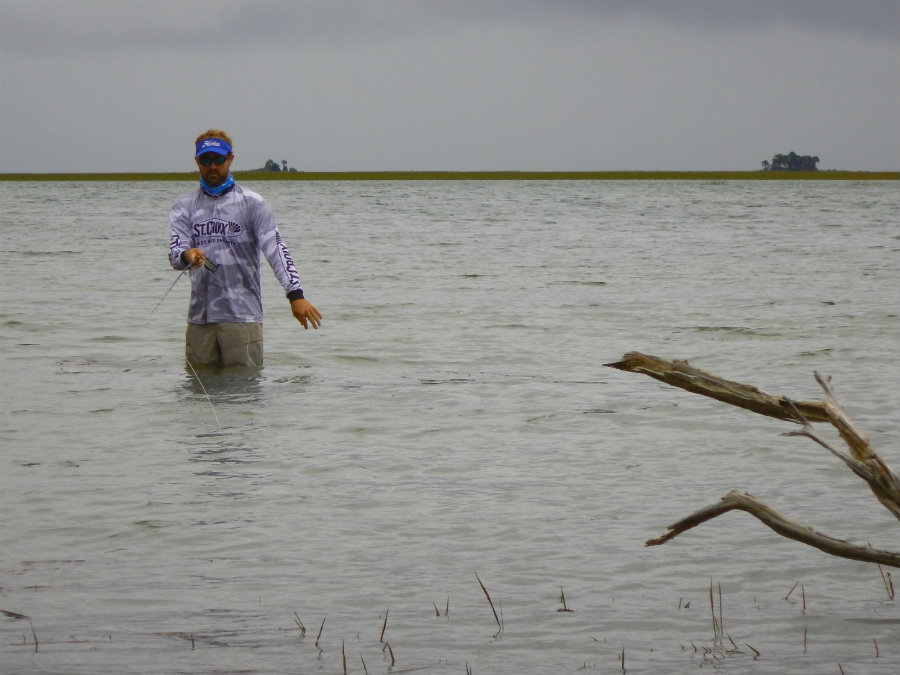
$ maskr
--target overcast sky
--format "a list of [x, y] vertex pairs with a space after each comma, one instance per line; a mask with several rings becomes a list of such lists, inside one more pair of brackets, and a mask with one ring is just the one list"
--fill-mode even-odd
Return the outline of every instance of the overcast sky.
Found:
[[0, 0], [0, 172], [192, 171], [193, 139], [207, 127], [225, 128], [235, 140], [235, 170], [258, 168], [269, 158], [306, 170], [752, 170], [778, 152], [820, 156], [819, 169], [900, 170], [900, 0]]

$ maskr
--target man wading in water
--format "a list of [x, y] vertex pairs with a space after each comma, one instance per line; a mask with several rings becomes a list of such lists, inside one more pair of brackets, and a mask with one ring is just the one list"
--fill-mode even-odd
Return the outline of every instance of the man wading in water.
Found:
[[169, 260], [175, 270], [196, 269], [191, 272], [192, 287], [186, 336], [186, 357], [192, 364], [261, 367], [263, 362], [262, 309], [260, 269], [260, 253], [264, 255], [284, 289], [293, 314], [306, 330], [310, 326], [317, 330], [321, 322], [321, 314], [304, 296], [299, 275], [291, 255], [277, 228], [272, 209], [260, 195], [235, 183], [229, 169], [234, 159], [231, 140], [224, 131], [212, 129], [200, 134], [195, 143], [195, 158], [200, 174], [200, 188], [176, 200], [169, 217], [171, 234]]

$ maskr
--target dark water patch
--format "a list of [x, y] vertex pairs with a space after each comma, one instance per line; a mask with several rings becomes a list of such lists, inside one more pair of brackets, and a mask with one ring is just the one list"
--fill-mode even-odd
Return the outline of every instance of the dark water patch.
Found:
[[722, 326], [704, 325], [699, 326], [682, 326], [681, 329], [702, 333], [723, 333], [734, 336], [763, 337], [780, 337], [784, 334], [770, 329], [760, 329], [743, 326], [732, 326], [726, 325]]
[[573, 280], [560, 280], [552, 282], [550, 285], [572, 285], [576, 286], [599, 287], [608, 285], [608, 282], [596, 280]]

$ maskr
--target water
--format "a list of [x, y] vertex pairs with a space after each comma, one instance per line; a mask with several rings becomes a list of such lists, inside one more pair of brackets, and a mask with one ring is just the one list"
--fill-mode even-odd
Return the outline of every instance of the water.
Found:
[[[832, 535], [897, 550], [897, 523], [840, 462], [806, 439], [780, 437], [790, 426], [664, 386], [649, 378], [602, 367], [632, 349], [691, 364], [799, 400], [822, 398], [812, 371], [831, 375], [840, 401], [888, 462], [900, 469], [900, 272], [900, 193], [895, 182], [366, 182], [249, 184], [269, 198], [324, 324], [318, 332], [301, 330], [268, 269], [265, 276], [266, 366], [260, 373], [201, 371], [213, 407], [182, 359], [188, 284], [184, 279], [153, 312], [175, 275], [166, 265], [168, 208], [189, 183], [3, 183], [2, 329], [0, 609], [30, 617], [0, 616], [0, 673], [344, 673], [426, 673], [621, 673], [623, 655], [628, 673], [691, 673], [707, 665], [728, 673], [894, 673], [900, 654], [900, 616], [876, 566], [831, 557], [777, 536], [747, 514], [730, 513], [659, 547], [643, 546], [672, 522], [735, 489], [748, 490], [783, 513]], [[709, 594], [721, 592], [726, 638], [714, 638]], [[501, 632], [478, 578], [485, 584], [502, 623]]]

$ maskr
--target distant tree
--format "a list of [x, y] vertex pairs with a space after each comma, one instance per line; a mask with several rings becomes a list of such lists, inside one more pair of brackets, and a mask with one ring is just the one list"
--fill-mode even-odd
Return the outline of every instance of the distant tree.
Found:
[[267, 159], [263, 171], [267, 171], [278, 172], [282, 170], [275, 161], [271, 159]]
[[801, 156], [792, 151], [787, 154], [777, 154], [773, 156], [771, 163], [763, 161], [763, 170], [780, 171], [817, 171], [817, 164], [820, 160], [818, 156]]
[[767, 171], [770, 170], [770, 164], [768, 160], [763, 160], [761, 164], [762, 168], [763, 171]]

